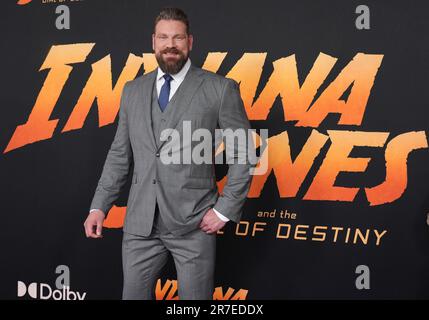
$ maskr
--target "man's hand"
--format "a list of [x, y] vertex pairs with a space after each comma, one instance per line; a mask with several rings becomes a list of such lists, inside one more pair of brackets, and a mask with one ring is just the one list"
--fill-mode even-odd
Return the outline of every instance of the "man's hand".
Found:
[[88, 238], [102, 238], [102, 227], [105, 216], [105, 214], [100, 210], [95, 210], [90, 213], [89, 214], [85, 222], [84, 221], [84, 226], [87, 239]]
[[212, 208], [210, 208], [206, 213], [203, 218], [202, 222], [200, 224], [200, 228], [205, 232], [209, 234], [215, 233], [216, 232], [222, 228], [223, 228], [226, 223], [219, 218]]

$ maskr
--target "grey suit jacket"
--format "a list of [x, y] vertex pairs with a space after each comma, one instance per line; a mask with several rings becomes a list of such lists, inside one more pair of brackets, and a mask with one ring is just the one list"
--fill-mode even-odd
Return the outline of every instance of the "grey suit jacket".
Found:
[[[160, 160], [160, 155], [171, 141], [156, 143], [151, 122], [151, 102], [153, 86], [155, 85], [157, 69], [126, 83], [122, 92], [117, 130], [106, 159], [90, 208], [98, 208], [107, 214], [119, 196], [127, 181], [132, 162], [134, 169], [127, 205], [124, 227], [125, 232], [145, 236], [151, 233], [156, 201], [158, 203], [163, 221], [169, 230], [176, 235], [182, 235], [197, 228], [207, 210], [213, 207], [234, 222], [239, 222], [252, 178], [249, 169], [253, 166], [246, 155], [246, 163], [229, 164], [227, 182], [220, 196], [218, 192], [215, 175], [214, 164], [165, 164]], [[190, 121], [193, 130], [197, 128], [207, 128], [215, 138], [215, 128], [249, 129], [250, 126], [236, 81], [191, 65], [184, 79], [176, 93], [176, 101], [166, 128], [176, 129], [182, 137], [183, 131], [183, 121]], [[246, 142], [250, 147], [236, 144], [232, 155], [227, 161], [253, 149], [253, 139], [246, 138]], [[183, 145], [177, 144], [178, 150], [183, 151]]]

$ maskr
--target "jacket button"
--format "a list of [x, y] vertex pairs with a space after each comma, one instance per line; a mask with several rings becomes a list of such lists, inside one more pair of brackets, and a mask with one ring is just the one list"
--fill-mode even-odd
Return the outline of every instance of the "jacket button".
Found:
[[153, 184], [156, 184], [156, 180], [154, 178], [152, 181]]

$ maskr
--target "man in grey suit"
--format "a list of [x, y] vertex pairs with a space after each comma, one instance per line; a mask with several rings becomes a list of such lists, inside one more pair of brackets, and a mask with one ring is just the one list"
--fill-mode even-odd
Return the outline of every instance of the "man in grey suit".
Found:
[[[254, 143], [247, 133], [250, 127], [236, 81], [193, 66], [189, 57], [193, 42], [186, 13], [176, 8], [164, 8], [156, 19], [152, 39], [158, 65], [157, 69], [126, 83], [122, 93], [117, 131], [107, 156], [90, 208], [90, 212], [84, 224], [87, 238], [101, 238], [102, 225], [106, 215], [119, 196], [128, 178], [131, 163], [134, 167], [123, 229], [122, 253], [124, 278], [123, 299], [154, 299], [154, 287], [170, 253], [173, 257], [177, 273], [179, 299], [212, 299], [214, 288], [216, 233], [230, 220], [238, 224], [250, 185], [252, 161], [248, 157]], [[212, 134], [208, 142], [212, 154], [209, 159], [214, 160], [215, 136], [216, 129], [244, 130], [246, 139], [234, 139], [232, 145], [226, 145], [227, 160], [246, 159], [238, 163], [229, 162], [227, 180], [221, 196], [218, 192], [213, 161], [206, 163], [184, 161], [185, 154], [197, 145], [187, 133], [187, 124], [193, 129], [203, 129]], [[172, 154], [183, 157], [179, 163], [165, 163], [165, 159]], [[177, 136], [183, 137], [181, 141], [177, 141]]]

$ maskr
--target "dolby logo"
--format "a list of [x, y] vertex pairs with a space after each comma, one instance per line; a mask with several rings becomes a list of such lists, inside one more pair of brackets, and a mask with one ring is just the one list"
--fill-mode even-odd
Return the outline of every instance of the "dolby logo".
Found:
[[53, 290], [48, 284], [42, 283], [32, 283], [27, 286], [23, 281], [18, 281], [17, 286], [17, 293], [18, 297], [24, 297], [27, 292], [29, 296], [34, 299], [48, 300], [52, 298], [54, 300], [84, 300], [86, 293], [75, 292], [71, 290], [68, 286], [63, 286], [62, 289], [57, 289]]
[[51, 299], [56, 300], [84, 300], [87, 292], [75, 292], [70, 289], [70, 270], [68, 266], [64, 265], [61, 265], [56, 268], [55, 272], [59, 275], [56, 280], [55, 287], [57, 288], [53, 288], [49, 285], [45, 283], [38, 283], [34, 282], [27, 285], [22, 281], [17, 281], [17, 297], [23, 297], [27, 295], [31, 298], [36, 299], [47, 300]]

